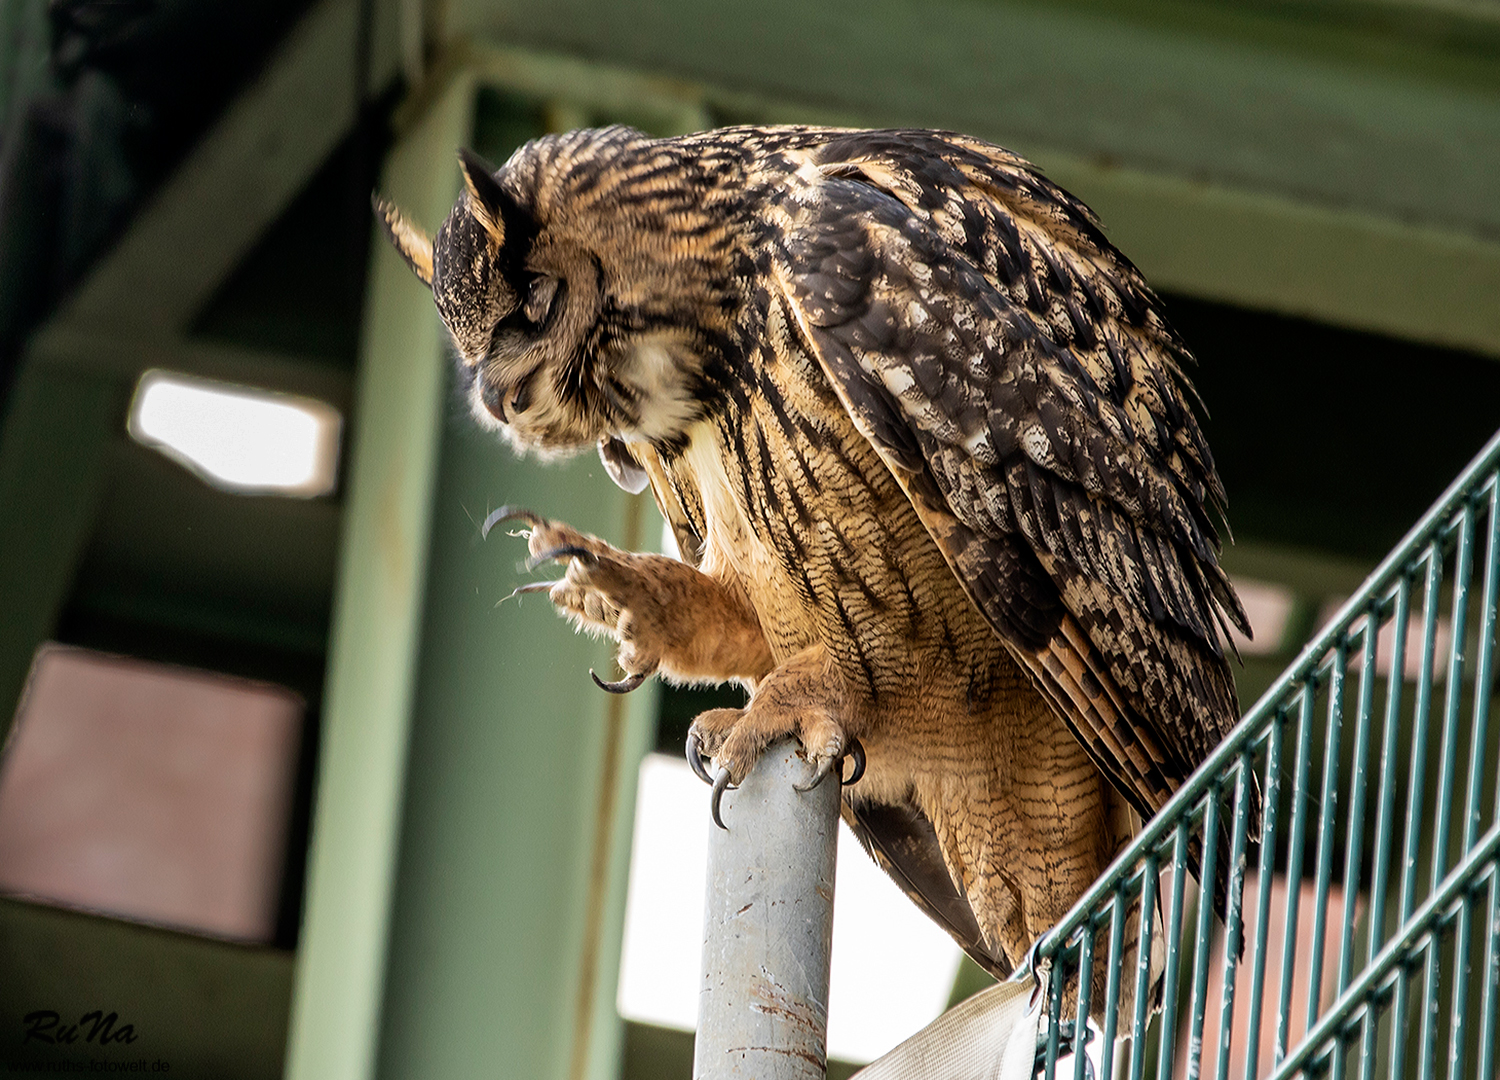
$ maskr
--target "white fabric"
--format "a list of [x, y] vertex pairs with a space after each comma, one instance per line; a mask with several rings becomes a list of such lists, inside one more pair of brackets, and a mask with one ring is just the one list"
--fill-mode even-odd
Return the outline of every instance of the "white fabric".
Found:
[[962, 1002], [870, 1065], [854, 1074], [854, 1080], [1030, 1080], [1034, 1065], [1037, 1034], [1047, 987], [1045, 977], [1039, 991], [1030, 979], [998, 984]]

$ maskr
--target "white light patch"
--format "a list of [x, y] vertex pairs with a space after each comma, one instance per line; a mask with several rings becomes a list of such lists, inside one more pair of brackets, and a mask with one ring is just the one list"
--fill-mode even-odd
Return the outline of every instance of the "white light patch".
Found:
[[[709, 820], [709, 792], [683, 762], [663, 755], [649, 755], [641, 765], [617, 1006], [626, 1019], [691, 1031], [696, 1022], [702, 951], [703, 912]], [[952, 987], [960, 955], [957, 945], [914, 907], [841, 826], [836, 880], [828, 1043], [830, 1057], [860, 1064], [874, 1059], [923, 1027], [942, 1011]]]
[[217, 488], [244, 493], [270, 493], [306, 497], [325, 495], [335, 488], [342, 417], [337, 410], [323, 402], [152, 369], [141, 377], [130, 412], [128, 430], [133, 439], [175, 460]]
[[709, 820], [707, 789], [685, 765], [657, 753], [645, 757], [640, 768], [617, 1003], [621, 1015], [629, 1019], [686, 1030], [695, 1028], [702, 952], [702, 934]]
[[1282, 586], [1255, 580], [1235, 577], [1232, 583], [1245, 611], [1254, 634], [1253, 641], [1231, 626], [1230, 635], [1235, 647], [1242, 656], [1272, 656], [1281, 650], [1287, 626], [1295, 604], [1295, 596], [1290, 590]]
[[841, 821], [836, 883], [828, 1045], [831, 1057], [862, 1064], [887, 1052], [942, 1014], [951, 993], [961, 957], [959, 946], [913, 904], [872, 860]]
[[682, 561], [682, 556], [670, 523], [663, 521], [659, 548], [660, 553], [678, 561]]

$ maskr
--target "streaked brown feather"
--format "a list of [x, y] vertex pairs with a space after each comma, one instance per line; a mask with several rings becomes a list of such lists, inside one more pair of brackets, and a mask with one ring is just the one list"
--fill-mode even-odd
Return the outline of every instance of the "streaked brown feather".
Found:
[[941, 856], [939, 840], [931, 822], [914, 803], [853, 802], [845, 800], [841, 807], [842, 817], [866, 851], [916, 905], [954, 939], [983, 969], [998, 979], [1008, 978], [1014, 968], [1005, 956], [986, 942], [967, 899], [958, 891]]
[[[616, 480], [634, 487], [643, 471], [689, 565], [633, 581], [611, 604], [656, 618], [660, 670], [757, 682], [750, 709], [714, 722], [782, 731], [775, 711], [843, 724], [870, 747], [870, 769], [844, 810], [877, 861], [986, 968], [1000, 974], [1081, 892], [1128, 835], [1130, 813], [1103, 778], [1142, 816], [1156, 811], [1234, 720], [1234, 697], [1220, 632], [1246, 619], [1216, 559], [1223, 494], [1181, 370], [1189, 359], [1136, 270], [1106, 242], [1089, 210], [1012, 153], [951, 132], [734, 128], [660, 141], [623, 128], [551, 136], [524, 147], [493, 176], [477, 173], [437, 240], [428, 277], [460, 355], [475, 415], [523, 448], [551, 455], [598, 444]], [[758, 659], [688, 656], [677, 637], [712, 641], [729, 624]], [[620, 623], [621, 656], [639, 657], [644, 644]], [[697, 596], [680, 624], [659, 610]]]
[[[1213, 511], [1224, 495], [1191, 407], [1181, 365], [1188, 355], [1166, 326], [1137, 272], [1105, 242], [1089, 212], [1013, 156], [968, 140], [930, 135], [925, 143], [874, 136], [845, 142], [856, 153], [841, 161], [838, 140], [814, 152], [826, 180], [787, 202], [788, 226], [781, 273], [805, 334], [859, 428], [879, 449], [968, 592], [1102, 770], [1144, 816], [1156, 812], [1235, 721], [1235, 699], [1219, 636], [1226, 622], [1248, 632], [1246, 617], [1217, 561]], [[864, 288], [840, 268], [864, 269]]]

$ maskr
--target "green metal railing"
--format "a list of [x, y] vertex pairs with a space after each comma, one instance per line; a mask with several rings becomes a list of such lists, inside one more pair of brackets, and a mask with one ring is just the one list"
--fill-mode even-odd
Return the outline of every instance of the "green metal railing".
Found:
[[[1191, 1077], [1491, 1078], [1497, 1071], [1497, 1001], [1500, 997], [1500, 724], [1489, 723], [1496, 671], [1497, 590], [1500, 586], [1500, 437], [1499, 432], [1446, 492], [1038, 949], [1038, 963], [1052, 968], [1046, 1076], [1085, 1077], [1084, 1055], [1058, 1063], [1064, 1020], [1081, 1031], [1102, 989], [1102, 1047], [1120, 1047], [1104, 1056], [1101, 1080]], [[1222, 924], [1185, 871], [1192, 849], [1201, 847], [1202, 893], [1226, 874], [1231, 902]]]

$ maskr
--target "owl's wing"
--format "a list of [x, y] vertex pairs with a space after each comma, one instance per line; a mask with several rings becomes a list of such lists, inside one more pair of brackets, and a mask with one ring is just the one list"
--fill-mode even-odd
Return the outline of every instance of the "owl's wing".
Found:
[[1237, 713], [1232, 679], [1218, 636], [1228, 622], [1249, 632], [1243, 611], [1217, 561], [1218, 539], [1210, 512], [1224, 497], [1177, 364], [1187, 358], [1135, 269], [1106, 242], [1086, 208], [1005, 151], [963, 137], [904, 132], [842, 133], [810, 153], [810, 164], [774, 205], [782, 239], [771, 260], [789, 308], [855, 423], [893, 471], [968, 594], [1103, 771], [1144, 817], [1155, 812], [1232, 725]]
[[852, 802], [845, 800], [841, 805], [841, 815], [865, 850], [923, 912], [945, 930], [986, 971], [998, 979], [1008, 978], [1014, 967], [1002, 951], [986, 942], [969, 901], [957, 889], [944, 861], [933, 824], [912, 802], [883, 803], [866, 800]]

